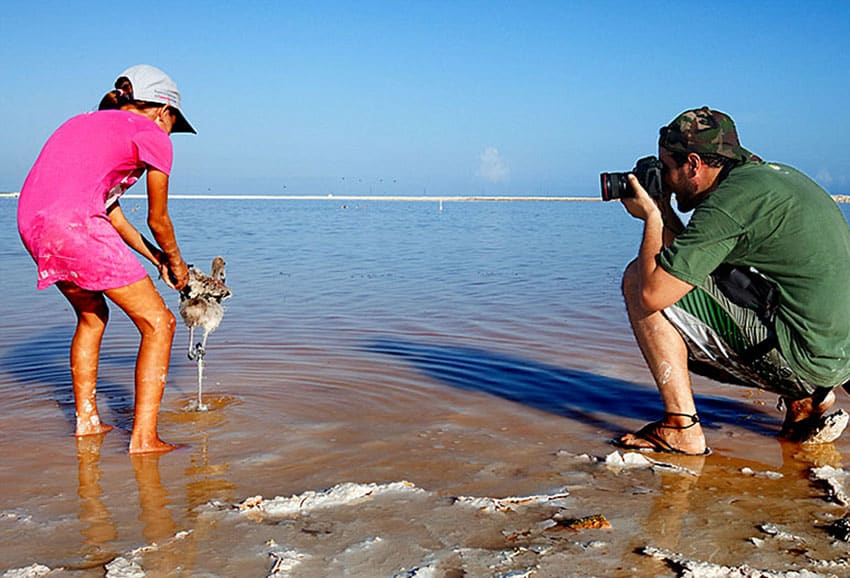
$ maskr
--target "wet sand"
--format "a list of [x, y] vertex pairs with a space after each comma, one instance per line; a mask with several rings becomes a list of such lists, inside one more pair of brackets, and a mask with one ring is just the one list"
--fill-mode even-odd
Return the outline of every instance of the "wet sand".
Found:
[[[204, 412], [186, 411], [196, 392], [196, 366], [185, 358], [186, 331], [179, 329], [159, 428], [164, 439], [188, 447], [162, 456], [128, 456], [136, 336], [126, 320], [114, 311], [105, 342], [98, 393], [102, 416], [117, 429], [102, 437], [74, 440], [72, 396], [66, 362], [73, 317], [57, 292], [36, 293], [32, 265], [12, 234], [14, 201], [2, 201], [5, 320], [0, 346], [0, 572], [40, 564], [77, 576], [129, 575], [134, 567], [150, 576], [268, 576], [327, 576], [677, 576], [682, 571], [639, 551], [649, 545], [718, 564], [847, 576], [847, 568], [821, 566], [816, 560], [843, 560], [848, 544], [834, 541], [824, 527], [847, 509], [826, 500], [826, 490], [810, 480], [810, 468], [826, 464], [841, 468], [850, 440], [812, 448], [776, 440], [781, 417], [772, 395], [695, 378], [698, 404], [714, 454], [706, 458], [652, 456], [694, 472], [647, 466], [626, 468], [606, 464], [610, 437], [659, 417], [660, 404], [633, 342], [617, 294], [618, 275], [634, 250], [600, 240], [616, 237], [634, 245], [637, 227], [600, 204], [535, 208], [450, 206], [441, 214], [418, 207], [387, 209], [382, 203], [348, 209], [317, 203], [282, 208], [267, 216], [268, 205], [174, 203], [175, 223], [185, 252], [205, 267], [214, 254], [224, 254], [234, 295], [221, 326], [208, 342]], [[564, 496], [500, 509], [480, 508], [456, 497]], [[602, 514], [611, 528], [570, 530], [563, 520]], [[352, 488], [358, 498], [314, 508], [323, 490]], [[296, 499], [298, 510], [266, 514], [261, 508], [276, 498]], [[596, 218], [593, 237], [579, 233]], [[847, 394], [839, 394], [839, 407], [850, 407]], [[226, 224], [206, 224], [211, 212]]]

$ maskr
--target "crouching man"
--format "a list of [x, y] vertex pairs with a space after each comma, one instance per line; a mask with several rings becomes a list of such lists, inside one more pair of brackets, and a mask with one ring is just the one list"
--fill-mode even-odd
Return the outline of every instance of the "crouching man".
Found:
[[[709, 453], [691, 389], [689, 371], [730, 383], [760, 388], [778, 394], [787, 411], [779, 436], [798, 442], [831, 442], [841, 434], [849, 419], [845, 412], [826, 415], [835, 402], [833, 389], [850, 381], [850, 229], [835, 201], [809, 178], [789, 166], [764, 162], [741, 146], [731, 117], [706, 107], [685, 111], [660, 130], [658, 152], [662, 167], [663, 194], [657, 200], [649, 195], [634, 175], [628, 177], [635, 196], [622, 201], [629, 213], [645, 223], [638, 256], [624, 272], [623, 291], [632, 329], [660, 393], [665, 411], [663, 418], [613, 441], [618, 447], [700, 455]], [[694, 211], [686, 227], [669, 205], [674, 193], [680, 212]]]

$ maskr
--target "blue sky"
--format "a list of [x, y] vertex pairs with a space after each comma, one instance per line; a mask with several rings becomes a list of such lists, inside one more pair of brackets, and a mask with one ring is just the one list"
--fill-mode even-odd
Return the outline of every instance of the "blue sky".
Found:
[[225, 194], [598, 195], [598, 172], [630, 169], [638, 157], [655, 152], [657, 129], [684, 109], [707, 105], [733, 115], [744, 146], [768, 159], [786, 162], [804, 170], [834, 194], [850, 194], [850, 2], [617, 2], [613, 1], [499, 2], [430, 1], [194, 2], [39, 2], [6, 0], [0, 18], [0, 110], [4, 120], [0, 151], [0, 191], [17, 191], [46, 137], [68, 117], [94, 108], [120, 71], [137, 62], [157, 65], [172, 76], [182, 91], [185, 112], [200, 134], [176, 136], [172, 192]]

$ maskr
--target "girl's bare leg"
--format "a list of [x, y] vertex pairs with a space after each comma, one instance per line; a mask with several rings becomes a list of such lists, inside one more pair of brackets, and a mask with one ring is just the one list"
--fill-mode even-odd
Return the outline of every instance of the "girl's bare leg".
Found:
[[168, 452], [178, 447], [163, 441], [158, 437], [157, 428], [158, 413], [168, 373], [171, 350], [176, 324], [174, 316], [165, 304], [150, 278], [146, 278], [125, 287], [106, 291], [106, 296], [122, 309], [130, 318], [139, 330], [141, 337], [135, 373], [135, 403], [134, 422], [129, 449], [130, 453]]
[[96, 389], [100, 347], [108, 320], [109, 311], [102, 293], [84, 290], [70, 283], [62, 282], [56, 285], [72, 306], [77, 317], [77, 325], [71, 345], [70, 356], [71, 375], [75, 398], [76, 416], [76, 424], [75, 435], [79, 437], [106, 433], [114, 427], [102, 423], [98, 412], [96, 400]]

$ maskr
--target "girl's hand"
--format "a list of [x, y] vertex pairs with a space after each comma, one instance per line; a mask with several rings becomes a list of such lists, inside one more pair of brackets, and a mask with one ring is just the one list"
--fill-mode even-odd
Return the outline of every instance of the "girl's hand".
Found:
[[165, 284], [178, 291], [182, 290], [188, 283], [189, 279], [189, 272], [187, 264], [186, 264], [181, 257], [178, 261], [165, 264], [166, 272], [162, 279], [167, 279]]
[[157, 268], [159, 273], [159, 278], [169, 287], [176, 290], [175, 286], [171, 279], [171, 277], [167, 263], [161, 263], [161, 262], [157, 264]]

